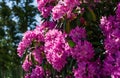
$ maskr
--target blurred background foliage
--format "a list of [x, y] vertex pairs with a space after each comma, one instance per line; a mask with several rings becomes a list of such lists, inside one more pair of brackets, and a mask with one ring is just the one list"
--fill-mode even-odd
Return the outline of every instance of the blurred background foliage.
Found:
[[[21, 67], [22, 59], [17, 56], [17, 52], [16, 50], [17, 46], [20, 41], [22, 37], [22, 33], [26, 32], [25, 31], [33, 29], [36, 25], [37, 24], [37, 20], [40, 16], [36, 6], [32, 3], [37, 0], [3, 0], [1, 1], [0, 2], [0, 78], [23, 78], [24, 73]], [[88, 39], [93, 45], [96, 49], [96, 57], [97, 58], [99, 54], [100, 56], [100, 52], [104, 52], [103, 45], [101, 44], [104, 37], [103, 36], [98, 25], [99, 25], [99, 21], [102, 16], [107, 16], [111, 14], [112, 16], [115, 12], [116, 6], [118, 4], [119, 0], [104, 0], [100, 3], [97, 3], [93, 5], [93, 3], [89, 3], [89, 5], [91, 4], [93, 6], [89, 6], [91, 8], [85, 8], [86, 12], [85, 11], [82, 17], [85, 19], [85, 25], [87, 29]], [[76, 26], [75, 23], [79, 23], [81, 26], [79, 19], [80, 18], [73, 20], [74, 21], [69, 24], [75, 26]], [[82, 4], [81, 7], [88, 7], [88, 5], [84, 4]]]
[[39, 13], [35, 4], [33, 5], [34, 0], [3, 0], [1, 1], [0, 2], [0, 78], [22, 78], [24, 74], [23, 70], [21, 68], [21, 62], [22, 62], [20, 58], [17, 55], [16, 49], [18, 44], [22, 37], [22, 33], [26, 32], [25, 31], [33, 29], [36, 25], [37, 21], [36, 19], [36, 15], [40, 14]]

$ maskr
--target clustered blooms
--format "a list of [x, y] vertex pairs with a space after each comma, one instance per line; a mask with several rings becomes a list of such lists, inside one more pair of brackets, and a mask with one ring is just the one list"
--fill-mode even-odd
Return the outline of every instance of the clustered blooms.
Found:
[[[67, 62], [66, 60], [69, 55], [70, 51], [69, 53], [69, 48], [68, 44], [65, 39], [67, 35], [56, 29], [52, 29], [55, 27], [55, 23], [54, 22], [50, 22], [46, 21], [41, 24], [41, 26], [37, 26], [33, 31], [29, 31], [24, 34], [22, 41], [21, 41], [25, 47], [22, 47], [19, 43], [18, 48], [18, 54], [21, 54], [21, 58], [24, 53], [25, 55], [25, 51], [27, 48], [28, 52], [28, 53], [26, 57], [25, 61], [24, 61], [22, 66], [25, 71], [29, 71], [33, 67], [33, 63], [31, 62], [33, 62], [32, 57], [34, 57], [34, 60], [38, 63], [36, 64], [42, 65], [43, 60], [45, 57], [45, 55], [47, 60], [52, 66], [52, 67], [58, 71], [61, 71], [63, 67], [64, 67]], [[31, 75], [26, 75], [26, 77], [34, 78], [34, 74], [36, 77], [36, 74], [33, 69]], [[25, 45], [24, 44], [27, 44], [27, 46]], [[30, 42], [29, 43], [29, 44], [26, 43]]]
[[31, 67], [32, 63], [29, 59], [27, 55], [26, 57], [22, 66], [22, 67], [25, 71], [29, 71], [30, 67]]
[[94, 50], [91, 43], [86, 40], [85, 41], [86, 36], [86, 32], [84, 28], [81, 28], [77, 26], [75, 29], [72, 29], [69, 35], [75, 43], [75, 45], [72, 49], [71, 47], [72, 51], [71, 54], [73, 58], [77, 60], [78, 66], [78, 68], [73, 70], [75, 78], [94, 78], [95, 73], [95, 69], [96, 69], [94, 65], [91, 64], [93, 63], [89, 61], [94, 57]]
[[36, 34], [32, 31], [27, 31], [24, 35], [22, 40], [19, 44], [17, 50], [19, 56], [22, 57], [24, 53], [24, 52], [26, 49], [27, 48], [28, 48], [33, 40], [36, 36]]
[[69, 35], [75, 43], [80, 42], [78, 41], [82, 40], [86, 38], [86, 32], [84, 28], [81, 28], [77, 26], [76, 28], [71, 30]]
[[92, 57], [93, 59], [94, 54], [94, 50], [91, 43], [87, 41], [78, 41], [80, 42], [76, 43], [76, 45], [72, 50], [72, 54], [73, 58], [77, 59], [78, 63], [80, 61], [86, 61], [91, 59]]
[[79, 61], [83, 61], [90, 60], [94, 55], [94, 50], [91, 43], [86, 40], [85, 41], [86, 36], [86, 32], [84, 28], [79, 28], [78, 26], [74, 29], [72, 29], [69, 35], [75, 43], [77, 45], [75, 45], [73, 49], [72, 47], [72, 53], [70, 54], [74, 57], [73, 58], [77, 59], [78, 63]]
[[118, 18], [116, 18], [119, 22], [120, 20], [120, 3], [116, 6], [118, 7], [116, 11], [116, 17]]
[[40, 47], [39, 47], [33, 50], [32, 54], [33, 54], [35, 60], [40, 64], [42, 64], [43, 57], [42, 56], [42, 52], [44, 51], [44, 47], [42, 46]]
[[52, 64], [53, 68], [57, 70], [58, 71], [60, 71], [65, 65], [67, 63], [66, 59], [68, 56], [68, 52], [67, 54], [68, 50], [68, 47], [67, 49], [68, 44], [66, 43], [65, 38], [66, 34], [64, 34], [60, 31], [56, 30], [58, 29], [52, 29], [54, 30], [50, 30], [46, 33], [45, 37], [46, 35], [45, 40], [45, 49], [46, 57], [49, 63]]
[[[44, 36], [45, 30], [54, 28], [55, 24], [55, 23], [51, 21], [52, 22], [45, 21], [47, 22], [44, 22], [40, 25], [42, 26], [37, 26], [34, 30], [25, 32], [23, 36], [23, 38], [21, 42], [19, 44], [17, 50], [19, 56], [22, 57], [24, 53], [25, 54], [27, 52], [28, 52], [26, 56], [25, 61], [23, 63], [22, 68], [26, 71], [30, 71], [30, 69], [31, 69], [33, 65], [33, 61], [32, 59], [34, 56], [34, 60], [38, 63], [37, 64], [41, 65], [43, 61], [44, 57], [43, 53], [44, 51], [44, 45], [43, 47], [44, 40]], [[37, 68], [31, 71], [33, 71], [31, 74], [31, 76], [29, 77], [29, 75], [26, 75], [26, 77], [30, 78], [35, 78], [36, 78], [37, 74], [37, 73], [34, 72], [34, 71], [39, 70]], [[38, 76], [39, 77], [44, 78], [40, 76], [42, 75]]]
[[52, 3], [56, 2], [54, 1], [56, 0], [37, 0], [38, 5], [38, 9], [41, 13], [41, 15], [45, 18], [47, 18], [50, 14], [51, 11], [53, 7]]
[[43, 78], [44, 76], [44, 71], [42, 67], [41, 66], [37, 66], [37, 64], [33, 70], [32, 68], [32, 73], [30, 74], [26, 74], [25, 78]]
[[[56, 0], [37, 0], [38, 4], [38, 9], [41, 13], [41, 15], [45, 18], [46, 18], [51, 15], [49, 14], [52, 13], [52, 15], [53, 19], [56, 20], [60, 19], [61, 18], [62, 18], [66, 13], [69, 18], [70, 16], [70, 15], [74, 14], [72, 12], [73, 8], [80, 4], [80, 1], [78, 0], [62, 0], [64, 1], [60, 0], [56, 1], [58, 0], [54, 1]], [[57, 5], [53, 5], [56, 3], [59, 3]], [[52, 12], [51, 11], [52, 9]]]
[[19, 44], [17, 50], [19, 56], [22, 57], [26, 49], [30, 47], [30, 44], [31, 46], [33, 41], [40, 42], [44, 42], [44, 31], [45, 33], [44, 29], [46, 28], [51, 29], [55, 27], [55, 22], [49, 21], [50, 22], [47, 21], [45, 22], [43, 22], [41, 26], [37, 26], [34, 30], [25, 32], [23, 36], [23, 38], [21, 42]]
[[62, 1], [60, 0], [56, 6], [54, 6], [54, 8], [52, 10], [52, 15], [54, 20], [57, 20], [61, 18], [66, 14], [67, 16], [71, 15], [73, 8], [80, 4], [79, 0], [66, 0]]
[[[76, 6], [79, 6], [82, 2], [86, 2], [84, 3], [88, 2], [87, 3], [91, 1], [89, 0], [37, 0], [38, 5], [38, 9], [41, 13], [41, 15], [45, 18], [46, 18], [51, 15], [53, 19], [54, 20], [58, 20], [64, 16], [67, 16], [67, 18], [72, 18], [70, 17], [75, 16], [75, 13], [71, 12], [76, 8], [78, 7]], [[100, 0], [94, 0], [94, 2], [100, 2]], [[58, 3], [57, 4], [57, 5], [54, 4]]]
[[111, 76], [113, 78], [119, 78], [120, 76], [119, 71], [120, 73], [119, 68], [120, 70], [120, 19], [119, 21], [120, 17], [120, 2], [117, 7], [116, 14], [117, 15], [106, 17], [102, 17], [101, 21], [101, 25], [100, 26], [103, 31], [104, 37], [105, 35], [105, 39], [104, 41], [106, 57], [104, 61], [103, 66], [104, 75], [107, 76]]
[[[24, 33], [22, 41], [19, 44], [17, 50], [19, 56], [22, 57], [24, 56], [22, 55], [26, 55], [25, 59], [22, 65], [22, 67], [26, 72], [25, 78], [41, 78], [48, 77], [52, 74], [53, 70], [56, 70], [58, 74], [59, 73], [63, 70], [64, 70], [65, 65], [68, 65], [68, 59], [69, 57], [76, 60], [77, 65], [71, 66], [74, 68], [71, 70], [72, 74], [70, 74], [66, 75], [66, 78], [70, 78], [74, 77], [72, 76], [73, 74], [75, 78], [110, 78], [108, 77], [115, 78], [119, 78], [120, 76], [119, 71], [120, 73], [120, 33], [120, 7], [120, 3], [118, 4], [116, 12], [116, 15], [107, 17], [102, 17], [100, 26], [102, 30], [105, 37], [104, 43], [105, 47], [105, 58], [102, 64], [99, 60], [99, 57], [97, 60], [93, 61], [94, 55], [95, 55], [93, 46], [92, 45], [86, 38], [87, 36], [85, 28], [83, 28], [78, 26], [77, 25], [75, 29], [71, 29], [70, 33], [66, 33], [57, 28], [55, 28], [57, 25], [54, 21], [58, 20], [65, 16], [69, 17], [73, 14], [74, 16], [73, 9], [80, 5], [81, 1], [79, 0], [37, 0], [38, 4], [38, 9], [41, 13], [41, 15], [45, 18], [47, 18], [52, 14], [50, 21], [46, 20], [39, 26], [37, 26], [34, 30], [28, 31]], [[71, 47], [69, 41], [68, 43], [67, 38], [71, 38], [70, 39], [75, 45]], [[101, 0], [94, 0], [95, 2], [99, 2]], [[88, 0], [82, 0], [85, 1], [90, 1]], [[58, 3], [57, 4], [57, 5], [54, 4]]]
[[94, 65], [96, 64], [89, 62], [83, 61], [78, 63], [78, 68], [74, 70], [73, 69], [74, 75], [74, 77], [77, 78], [96, 78], [94, 77], [99, 78], [97, 77], [96, 76], [96, 69], [97, 65]]

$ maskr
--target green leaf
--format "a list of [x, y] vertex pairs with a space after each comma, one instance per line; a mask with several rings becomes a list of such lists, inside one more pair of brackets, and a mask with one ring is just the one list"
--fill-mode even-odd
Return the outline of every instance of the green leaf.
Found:
[[68, 40], [68, 43], [70, 47], [74, 47], [76, 45], [72, 40]]
[[88, 21], [96, 21], [96, 16], [93, 10], [89, 7], [86, 8], [85, 16]]
[[28, 61], [33, 61], [31, 62], [35, 65], [39, 63], [35, 60], [33, 55], [30, 55], [30, 59], [29, 57], [30, 60]]

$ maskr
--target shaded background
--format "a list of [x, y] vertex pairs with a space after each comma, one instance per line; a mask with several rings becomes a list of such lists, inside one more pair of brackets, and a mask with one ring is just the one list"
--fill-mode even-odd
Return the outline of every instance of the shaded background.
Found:
[[21, 67], [22, 61], [22, 59], [17, 56], [17, 52], [16, 50], [17, 46], [20, 41], [22, 37], [22, 35], [25, 31], [33, 29], [36, 25], [37, 24], [38, 24], [40, 18], [39, 13], [37, 9], [36, 0], [0, 0], [0, 78], [23, 78], [24, 73]]

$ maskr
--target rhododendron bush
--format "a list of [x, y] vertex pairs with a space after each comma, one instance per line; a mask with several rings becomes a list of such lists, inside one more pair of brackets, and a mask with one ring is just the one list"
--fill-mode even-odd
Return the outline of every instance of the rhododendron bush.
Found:
[[[120, 3], [118, 2], [112, 4], [112, 2], [107, 3], [107, 0], [104, 1], [100, 0], [37, 0], [38, 5], [38, 9], [40, 12], [42, 20], [42, 23], [35, 28], [34, 30], [30, 30], [24, 33], [23, 37], [20, 43], [19, 44], [17, 49], [19, 57], [23, 58], [24, 60], [22, 64], [22, 67], [26, 73], [25, 78], [120, 78]], [[111, 7], [107, 4], [115, 5]]]

